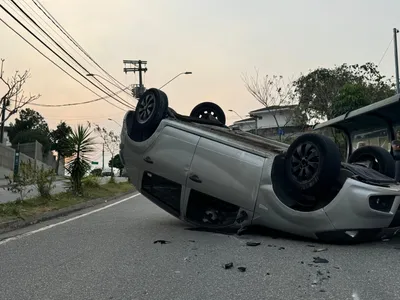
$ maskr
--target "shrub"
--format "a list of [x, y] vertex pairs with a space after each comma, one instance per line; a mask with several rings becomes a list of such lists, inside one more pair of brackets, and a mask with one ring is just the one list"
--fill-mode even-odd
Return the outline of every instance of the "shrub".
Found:
[[83, 178], [82, 183], [84, 188], [93, 188], [100, 187], [100, 180], [98, 176], [90, 175]]
[[41, 197], [48, 199], [51, 197], [51, 192], [54, 187], [55, 187], [54, 183], [56, 179], [56, 177], [55, 172], [51, 169], [46, 170], [43, 166], [39, 169], [37, 168], [35, 171], [35, 175], [34, 182], [37, 189]]
[[19, 193], [19, 197], [16, 199], [21, 201], [25, 199], [29, 193], [33, 190], [31, 186], [35, 180], [35, 170], [33, 165], [30, 160], [27, 162], [20, 162], [18, 173], [14, 176], [4, 176], [9, 181], [9, 185], [4, 188], [13, 193]]
[[93, 169], [90, 173], [92, 174], [91, 175], [100, 177], [102, 173], [102, 169], [100, 168], [95, 168], [97, 169]]

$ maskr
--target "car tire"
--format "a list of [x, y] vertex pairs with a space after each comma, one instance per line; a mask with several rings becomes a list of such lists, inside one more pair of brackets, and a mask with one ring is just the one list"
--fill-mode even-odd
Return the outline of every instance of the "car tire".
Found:
[[352, 153], [348, 159], [348, 163], [354, 164], [355, 163], [359, 163], [365, 161], [374, 161], [372, 168], [382, 174], [395, 179], [395, 161], [390, 153], [386, 150], [380, 147], [376, 146], [363, 146]]
[[335, 143], [327, 137], [322, 135], [309, 133], [310, 134], [304, 134], [297, 138], [288, 148], [285, 159], [285, 174], [286, 178], [292, 187], [302, 192], [314, 194], [324, 190], [324, 188], [331, 186], [335, 180], [339, 177], [341, 166], [341, 156], [340, 151]]
[[167, 116], [168, 112], [168, 98], [166, 94], [160, 90], [153, 88], [146, 91], [140, 98], [136, 107], [132, 124], [132, 135], [135, 136], [134, 140], [141, 141], [145, 140], [151, 136], [157, 128], [161, 121]]
[[194, 107], [190, 114], [190, 117], [193, 117], [201, 119], [206, 119], [210, 120], [217, 119], [221, 124], [225, 125], [226, 123], [226, 117], [224, 112], [221, 107], [216, 104], [212, 102], [202, 102]]

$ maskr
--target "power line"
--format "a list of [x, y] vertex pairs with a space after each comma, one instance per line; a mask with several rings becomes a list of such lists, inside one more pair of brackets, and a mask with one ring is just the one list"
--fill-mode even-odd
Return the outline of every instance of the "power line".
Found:
[[378, 68], [379, 67], [388, 50], [391, 45], [392, 41], [393, 43], [393, 38], [392, 38], [389, 43], [380, 60], [378, 64]]
[[[86, 101], [81, 102], [77, 102], [62, 104], [45, 104], [33, 103], [29, 103], [29, 105], [32, 105], [46, 107], [62, 107], [71, 106], [82, 105], [96, 102], [101, 100], [105, 100], [106, 97], [108, 97], [110, 96], [106, 96], [104, 97], [102, 97]], [[122, 90], [119, 91], [112, 94], [116, 94], [122, 92]]]
[[[99, 96], [97, 93], [74, 77], [68, 72], [65, 70], [42, 52], [25, 38], [8, 24], [7, 22], [0, 18], [0, 21], [5, 25], [17, 35], [34, 49], [40, 54], [52, 63], [62, 71], [75, 81], [93, 93]], [[125, 111], [125, 110], [112, 103], [105, 99], [102, 100], [104, 100], [111, 105], [121, 110]], [[0, 3], [0, 7], [2, 7]]]
[[28, 4], [26, 0], [22, 0], [23, 6], [26, 7], [34, 14], [51, 30], [73, 51], [76, 53], [90, 65], [90, 66], [95, 68], [96, 70], [96, 66], [90, 61], [79, 51], [74, 46], [70, 44], [63, 38], [58, 31], [59, 30], [55, 30], [53, 26], [46, 21], [43, 16], [38, 13], [32, 6]]
[[[2, 5], [0, 3], [0, 7], [20, 25], [32, 35], [48, 49], [60, 59], [81, 76], [104, 93], [108, 95], [110, 95], [109, 94], [92, 82], [85, 76], [82, 74], [58, 54], [39, 38], [28, 28], [22, 23], [13, 15]], [[93, 93], [100, 97], [101, 97], [99, 94], [91, 90]], [[118, 99], [112, 98], [118, 102], [120, 102]], [[109, 103], [111, 103], [107, 100], [104, 100]], [[126, 106], [127, 106], [123, 102], [122, 104]]]
[[[31, 17], [25, 12], [25, 10], [20, 7], [14, 0], [10, 0], [24, 15], [24, 16], [28, 18], [30, 22], [31, 22], [42, 32], [55, 44], [71, 59], [81, 68], [86, 72], [88, 73], [90, 72], [71, 55], [56, 41]], [[121, 104], [122, 104], [128, 107], [131, 105], [127, 102], [124, 104], [125, 100], [122, 98], [118, 96], [123, 102], [120, 101], [114, 98], [117, 101]], [[108, 93], [106, 92], [96, 85], [86, 77], [85, 77], [90, 83], [106, 94]], [[102, 85], [108, 90], [111, 91], [111, 90], [96, 78], [93, 78], [97, 81]], [[33, 33], [30, 34], [32, 34], [38, 39]], [[11, 15], [14, 19], [15, 17]]]
[[59, 30], [72, 42], [97, 66], [106, 74], [112, 79], [116, 82], [120, 84], [122, 86], [124, 86], [121, 82], [116, 79], [105, 70], [87, 53], [80, 45], [63, 27], [51, 14], [44, 6], [39, 0], [32, 0], [35, 6], [39, 8], [42, 12]]

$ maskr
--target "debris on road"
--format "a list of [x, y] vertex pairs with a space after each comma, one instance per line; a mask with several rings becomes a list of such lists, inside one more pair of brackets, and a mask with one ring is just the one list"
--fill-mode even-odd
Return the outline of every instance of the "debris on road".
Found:
[[246, 267], [238, 267], [238, 270], [241, 272], [245, 272], [246, 271]]
[[224, 269], [231, 269], [233, 267], [233, 263], [231, 261], [230, 263], [224, 264], [223, 268], [224, 266]]
[[195, 240], [189, 240], [189, 242], [193, 242], [194, 244]]
[[284, 250], [286, 248], [284, 247], [279, 247], [278, 250]]
[[170, 241], [162, 240], [157, 240], [152, 243], [156, 244], [158, 243], [161, 244], [167, 244], [172, 243]]
[[261, 245], [261, 242], [247, 242], [246, 245], [252, 247]]
[[321, 252], [326, 251], [329, 249], [325, 248], [317, 248], [312, 251], [314, 252]]
[[328, 263], [330, 262], [326, 259], [318, 257], [313, 257], [313, 262], [316, 263]]

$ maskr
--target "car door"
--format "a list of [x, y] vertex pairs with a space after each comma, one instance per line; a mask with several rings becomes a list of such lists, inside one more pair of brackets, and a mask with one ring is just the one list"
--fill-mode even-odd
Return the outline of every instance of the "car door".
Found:
[[[247, 152], [206, 138], [200, 138], [193, 159], [187, 181], [186, 198], [188, 203], [187, 207], [193, 207], [190, 202], [195, 201], [195, 197], [201, 201], [208, 201], [212, 202], [219, 201], [253, 212], [257, 196], [263, 166], [265, 158]], [[214, 199], [204, 199], [211, 197]]]
[[183, 193], [190, 166], [195, 150], [197, 144], [200, 138], [196, 135], [187, 132], [167, 125], [161, 132], [157, 138], [143, 154], [142, 168], [141, 189], [142, 193], [158, 205], [172, 214], [178, 216], [180, 215], [181, 202], [183, 198]]

